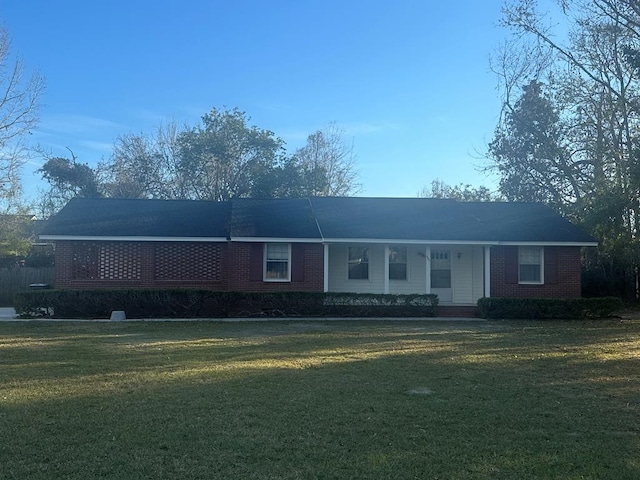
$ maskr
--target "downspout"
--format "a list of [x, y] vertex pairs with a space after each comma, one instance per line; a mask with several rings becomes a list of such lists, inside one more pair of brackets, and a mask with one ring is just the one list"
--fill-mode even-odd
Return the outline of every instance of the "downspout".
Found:
[[491, 282], [491, 267], [490, 269], [491, 261], [491, 246], [483, 246], [484, 254], [484, 297], [490, 298]]
[[323, 245], [323, 276], [324, 284], [323, 290], [325, 293], [329, 291], [329, 273], [328, 275], [329, 269], [329, 246], [326, 242]]
[[325, 241], [320, 225], [315, 214], [311, 198], [306, 198], [313, 216], [314, 221], [318, 230], [319, 235], [323, 245], [323, 289], [324, 293], [329, 292], [329, 245]]
[[425, 249], [425, 293], [430, 295], [431, 291], [431, 267], [430, 269], [431, 263], [431, 249], [428, 245]]
[[384, 245], [384, 282], [383, 293], [388, 294], [390, 290], [389, 283], [389, 252], [390, 250], [389, 245]]

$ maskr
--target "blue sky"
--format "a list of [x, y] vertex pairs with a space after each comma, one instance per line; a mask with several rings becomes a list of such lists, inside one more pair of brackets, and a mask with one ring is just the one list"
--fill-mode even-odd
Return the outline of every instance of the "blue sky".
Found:
[[[307, 135], [335, 121], [354, 142], [363, 196], [412, 196], [436, 178], [450, 184], [467, 183], [492, 186], [494, 182], [476, 171], [500, 113], [496, 76], [490, 72], [489, 59], [508, 33], [497, 26], [503, 0], [420, 1], [304, 0], [175, 0], [80, 1], [0, 0], [0, 20], [12, 36], [13, 50], [21, 56], [29, 69], [37, 69], [48, 79], [40, 125], [32, 137], [53, 154], [67, 156], [66, 146], [75, 152], [79, 161], [92, 165], [109, 155], [114, 139], [121, 134], [146, 132], [171, 119], [195, 125], [212, 107], [238, 107], [252, 117], [252, 124], [271, 130], [284, 139], [290, 152], [304, 144]], [[28, 193], [38, 186], [37, 160], [26, 167], [24, 182]]]

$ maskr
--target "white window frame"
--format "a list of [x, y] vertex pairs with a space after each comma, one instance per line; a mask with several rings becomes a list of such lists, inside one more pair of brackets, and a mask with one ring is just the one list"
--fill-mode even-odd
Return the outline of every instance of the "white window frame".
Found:
[[[409, 281], [409, 252], [406, 246], [391, 245], [393, 246], [389, 246], [389, 270], [388, 275], [389, 281], [400, 282], [404, 282]], [[391, 278], [391, 264], [405, 264], [405, 278], [399, 279]], [[399, 262], [391, 262], [391, 249], [400, 250], [404, 250], [405, 256], [405, 263]]]
[[[518, 283], [525, 285], [544, 285], [544, 247], [530, 246], [519, 246], [518, 249]], [[521, 254], [523, 250], [537, 250], [539, 253], [540, 262], [539, 267], [539, 273], [540, 277], [539, 281], [527, 280], [521, 280], [521, 266], [523, 265], [521, 261]]]
[[[361, 282], [370, 281], [371, 277], [371, 265], [370, 250], [369, 246], [351, 245], [347, 247], [347, 267], [346, 276], [348, 281], [352, 281]], [[365, 249], [367, 250], [367, 278], [350, 278], [350, 268], [351, 264], [356, 262], [351, 262], [350, 257], [350, 251], [352, 248]]]
[[[263, 282], [291, 282], [291, 261], [292, 257], [291, 252], [291, 243], [277, 243], [274, 242], [270, 243], [265, 243], [264, 247], [263, 260]], [[287, 245], [287, 274], [286, 278], [275, 278], [267, 276], [268, 270], [268, 263], [271, 262], [283, 261], [281, 260], [268, 260], [268, 250], [270, 245]]]

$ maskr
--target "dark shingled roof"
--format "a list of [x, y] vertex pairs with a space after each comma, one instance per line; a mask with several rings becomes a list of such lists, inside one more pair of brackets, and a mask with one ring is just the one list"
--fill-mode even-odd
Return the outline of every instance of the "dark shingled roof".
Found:
[[232, 211], [230, 225], [230, 238], [244, 237], [263, 238], [270, 238], [321, 239], [319, 231], [308, 199], [238, 199], [232, 201]]
[[308, 199], [239, 199], [226, 202], [174, 200], [74, 199], [49, 221], [41, 236], [100, 237], [180, 237], [191, 238], [206, 237], [240, 239], [245, 238], [308, 239], [319, 241], [348, 240], [479, 242], [524, 242], [594, 244], [595, 240], [580, 228], [572, 224], [545, 206], [537, 203], [464, 202], [436, 199], [404, 198], [316, 197]]
[[361, 198], [317, 197], [310, 200], [324, 238], [403, 240], [535, 242], [566, 242], [589, 243], [596, 241], [580, 228], [572, 224], [546, 206], [536, 203], [487, 202], [458, 202], [454, 200], [419, 198]]
[[136, 199], [98, 198], [74, 198], [56, 215], [49, 220], [41, 235], [50, 236], [140, 237], [227, 237], [227, 223], [230, 213], [231, 203], [208, 201]]

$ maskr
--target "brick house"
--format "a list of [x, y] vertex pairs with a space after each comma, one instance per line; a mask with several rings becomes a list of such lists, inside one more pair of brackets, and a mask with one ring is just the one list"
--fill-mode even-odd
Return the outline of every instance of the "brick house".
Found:
[[480, 297], [579, 297], [581, 293], [581, 248], [598, 245], [591, 236], [541, 204], [496, 202], [457, 202], [452, 200], [405, 198], [318, 197], [301, 199], [239, 199], [228, 202], [132, 199], [73, 199], [46, 225], [40, 239], [55, 242], [56, 266], [55, 287], [67, 289], [107, 288], [160, 288], [193, 287], [227, 291], [303, 291], [406, 294], [437, 293], [442, 308], [462, 314], [469, 313]]

